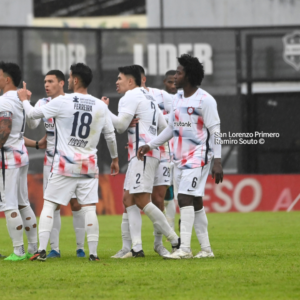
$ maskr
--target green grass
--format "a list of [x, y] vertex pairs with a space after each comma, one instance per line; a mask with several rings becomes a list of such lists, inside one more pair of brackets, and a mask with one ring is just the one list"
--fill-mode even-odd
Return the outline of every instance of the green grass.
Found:
[[[300, 299], [300, 212], [280, 213], [247, 213], [208, 214], [210, 239], [216, 259], [165, 261], [153, 251], [153, 241], [152, 226], [147, 217], [143, 216], [143, 247], [147, 258], [120, 260], [111, 259], [110, 256], [116, 253], [121, 247], [120, 216], [99, 216], [100, 238], [98, 250], [101, 262], [93, 262], [75, 257], [75, 239], [71, 217], [62, 217], [61, 246], [62, 259], [47, 260], [46, 262], [26, 261], [15, 263], [0, 260], [0, 273], [1, 277], [0, 299], [123, 299], [226, 299]], [[11, 242], [6, 229], [5, 220], [0, 218], [0, 253], [8, 255], [12, 250]], [[195, 234], [193, 234], [192, 247], [194, 255], [200, 250]], [[169, 247], [169, 243], [164, 244]]]

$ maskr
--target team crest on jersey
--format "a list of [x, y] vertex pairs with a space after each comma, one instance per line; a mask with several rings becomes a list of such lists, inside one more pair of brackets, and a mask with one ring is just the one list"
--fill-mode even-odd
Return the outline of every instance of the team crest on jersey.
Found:
[[76, 96], [74, 97], [73, 98], [73, 102], [80, 102], [78, 100], [80, 99]]
[[190, 115], [192, 115], [194, 112], [194, 108], [192, 107], [188, 107], [187, 109], [187, 113]]

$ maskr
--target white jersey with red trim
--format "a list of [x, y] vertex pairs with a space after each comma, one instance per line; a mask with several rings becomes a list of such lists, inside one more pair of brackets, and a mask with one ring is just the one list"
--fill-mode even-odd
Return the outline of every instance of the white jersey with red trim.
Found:
[[8, 91], [0, 97], [0, 112], [3, 112], [7, 111], [12, 113], [12, 125], [11, 132], [6, 142], [3, 146], [2, 151], [2, 155], [0, 155], [1, 167], [2, 169], [3, 158], [4, 154], [5, 169], [12, 169], [21, 167], [29, 164], [29, 161], [27, 149], [25, 146], [24, 137], [23, 139], [25, 128], [26, 118], [22, 103], [19, 99], [17, 91]]
[[54, 118], [56, 136], [54, 158], [51, 172], [57, 174], [73, 177], [98, 177], [97, 152], [97, 147], [100, 137], [101, 132], [106, 133], [114, 132], [114, 128], [111, 120], [107, 106], [97, 98], [87, 94], [74, 93], [59, 96], [53, 99], [46, 105], [40, 107], [46, 119]]
[[[126, 113], [130, 114], [139, 118], [139, 122], [135, 128], [129, 127], [127, 131], [128, 131], [128, 159], [129, 161], [136, 156], [138, 148], [143, 145], [149, 142], [155, 137], [157, 136], [157, 132], [158, 118], [159, 108], [154, 98], [143, 88], [139, 87], [134, 89], [127, 91], [124, 96], [120, 99], [118, 107], [118, 113]], [[153, 149], [145, 155], [159, 159], [160, 159], [160, 153], [159, 149]]]
[[178, 93], [175, 98], [173, 104], [173, 110], [170, 115], [169, 124], [172, 124], [174, 139], [174, 162], [178, 168], [184, 169], [185, 168], [197, 168], [206, 165], [213, 157], [212, 145], [208, 128], [215, 125], [220, 124], [220, 120], [217, 109], [217, 104], [214, 98], [209, 93], [199, 88], [191, 97], [185, 98], [183, 93]]
[[[173, 99], [172, 96], [174, 95], [171, 95], [165, 91], [154, 88], [147, 87], [149, 94], [152, 95], [158, 105], [158, 106], [164, 115], [165, 115], [171, 112]], [[170, 151], [169, 142], [166, 142], [166, 143], [159, 147], [160, 153], [160, 161], [163, 162], [170, 161], [171, 155]]]
[[[43, 117], [43, 121], [47, 136], [47, 147], [44, 158], [44, 165], [47, 166], [51, 166], [53, 162], [55, 146], [55, 126], [53, 118], [48, 119], [44, 118]], [[34, 107], [40, 107], [44, 105], [45, 105], [51, 101], [51, 97], [47, 97], [49, 98], [43, 98], [37, 101], [37, 102]]]

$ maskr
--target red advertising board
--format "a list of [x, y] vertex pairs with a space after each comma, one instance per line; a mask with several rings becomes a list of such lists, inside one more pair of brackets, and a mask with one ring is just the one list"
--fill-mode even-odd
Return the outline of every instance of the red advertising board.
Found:
[[[286, 211], [292, 207], [292, 210], [300, 210], [300, 203], [297, 199], [300, 193], [300, 175], [225, 175], [223, 183], [215, 185], [210, 175], [207, 182], [204, 199], [204, 205], [207, 212], [216, 212], [220, 213], [229, 212], [275, 211]], [[107, 175], [101, 175], [99, 178], [99, 202], [97, 205], [97, 214], [123, 214], [123, 208], [122, 200], [123, 192], [123, 185], [125, 174], [120, 174], [114, 177]], [[36, 174], [34, 175], [28, 175], [28, 189], [30, 202], [38, 217], [43, 207], [43, 201], [42, 174]], [[61, 206], [61, 215], [73, 215], [69, 206], [65, 207]], [[0, 217], [5, 215], [1, 212]], [[297, 203], [293, 206], [296, 199]]]

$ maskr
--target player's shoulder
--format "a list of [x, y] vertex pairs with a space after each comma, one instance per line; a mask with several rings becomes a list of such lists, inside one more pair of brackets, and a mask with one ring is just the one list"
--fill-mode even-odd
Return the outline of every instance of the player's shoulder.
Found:
[[205, 103], [206, 102], [208, 104], [215, 104], [216, 102], [215, 98], [210, 94], [206, 91], [200, 88], [198, 88], [197, 93], [198, 93], [197, 97], [199, 100], [200, 101]]

